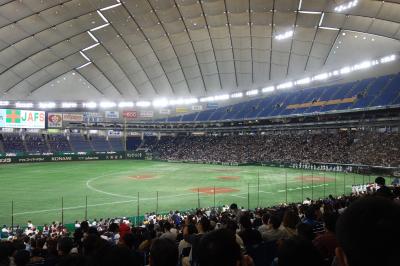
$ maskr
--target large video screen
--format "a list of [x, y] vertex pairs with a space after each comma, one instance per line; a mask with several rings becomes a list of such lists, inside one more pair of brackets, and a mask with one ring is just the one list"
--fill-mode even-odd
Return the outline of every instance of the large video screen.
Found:
[[12, 109], [0, 109], [0, 127], [7, 128], [45, 128], [45, 112], [43, 111], [24, 110]]

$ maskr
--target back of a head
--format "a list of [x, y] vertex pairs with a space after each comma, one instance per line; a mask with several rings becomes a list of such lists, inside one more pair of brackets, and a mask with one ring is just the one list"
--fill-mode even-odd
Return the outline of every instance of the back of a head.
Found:
[[270, 225], [271, 224], [274, 229], [278, 229], [279, 228], [281, 223], [281, 218], [280, 220], [279, 216], [274, 214], [273, 216], [272, 214], [269, 220]]
[[319, 266], [324, 265], [324, 263], [320, 256], [318, 252], [315, 248], [310, 241], [300, 237], [296, 237], [289, 239], [285, 240], [281, 246], [278, 252], [278, 266]]
[[71, 250], [73, 247], [73, 239], [69, 237], [63, 237], [59, 239], [57, 245], [57, 250], [63, 254], [64, 255], [68, 255]]
[[385, 184], [385, 179], [383, 177], [379, 176], [375, 179], [375, 183], [381, 186], [384, 186]]
[[202, 266], [236, 266], [238, 261], [240, 261], [241, 257], [240, 248], [236, 241], [235, 234], [231, 231], [227, 229], [219, 229], [208, 233], [204, 235], [200, 242], [199, 249], [199, 265]]
[[18, 250], [14, 256], [14, 261], [16, 266], [24, 266], [28, 264], [30, 259], [30, 253], [28, 251], [24, 250]]
[[327, 213], [324, 213], [323, 216], [323, 221], [326, 229], [330, 231], [331, 232], [335, 232], [337, 219], [338, 219], [338, 214], [336, 213], [331, 212]]
[[251, 218], [250, 220], [250, 215], [247, 213], [245, 213], [245, 214], [241, 216], [239, 221], [240, 221], [241, 226], [246, 229], [250, 229], [252, 227]]
[[211, 226], [210, 223], [209, 219], [206, 217], [204, 216], [199, 220], [199, 224], [203, 227], [202, 228], [205, 232], [209, 231]]
[[154, 241], [150, 249], [150, 265], [153, 266], [176, 266], [178, 261], [178, 249], [176, 244], [171, 240], [167, 238], [160, 238], [155, 240]]
[[286, 210], [283, 217], [283, 224], [285, 227], [295, 229], [297, 224], [298, 224], [300, 220], [298, 215], [292, 210], [288, 209], [290, 210]]
[[360, 266], [379, 265], [383, 266], [390, 265], [399, 265], [399, 259], [400, 242], [398, 240], [400, 236], [400, 206], [389, 200], [378, 197], [367, 197], [358, 200], [350, 205], [337, 221], [336, 230], [336, 235], [340, 245], [345, 253], [350, 266]]

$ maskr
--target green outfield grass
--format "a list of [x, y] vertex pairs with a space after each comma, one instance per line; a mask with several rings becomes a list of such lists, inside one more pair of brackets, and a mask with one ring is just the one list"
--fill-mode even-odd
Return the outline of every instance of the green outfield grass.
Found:
[[[373, 177], [351, 174], [256, 166], [230, 166], [144, 161], [121, 160], [115, 161], [71, 162], [0, 165], [0, 224], [11, 224], [11, 201], [14, 201], [14, 224], [25, 224], [28, 219], [37, 225], [61, 220], [62, 197], [64, 209], [64, 219], [65, 223], [83, 219], [85, 215], [86, 195], [88, 199], [87, 217], [91, 219], [121, 216], [133, 216], [137, 215], [138, 195], [139, 191], [139, 214], [147, 212], [177, 210], [196, 208], [199, 202], [201, 207], [214, 206], [213, 188], [216, 187], [215, 204], [219, 206], [234, 203], [247, 208], [249, 196], [250, 207], [267, 206], [285, 202], [298, 202], [307, 197], [316, 199], [330, 194], [337, 195], [350, 192], [352, 183], [360, 184], [373, 179]], [[198, 187], [200, 192], [198, 197]]]

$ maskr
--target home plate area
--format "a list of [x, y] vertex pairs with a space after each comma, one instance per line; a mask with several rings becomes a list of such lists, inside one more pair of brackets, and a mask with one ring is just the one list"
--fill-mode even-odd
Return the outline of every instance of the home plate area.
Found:
[[152, 174], [143, 174], [139, 175], [134, 175], [129, 177], [135, 179], [139, 180], [152, 179], [156, 177], [156, 175]]
[[[214, 187], [203, 187], [199, 188], [195, 188], [189, 190], [191, 191], [194, 192], [198, 193], [197, 192], [210, 195], [214, 194]], [[227, 187], [215, 187], [215, 194], [221, 194], [226, 193], [237, 192], [240, 190]]]
[[240, 176], [217, 176], [217, 179], [226, 180], [239, 180], [240, 178]]

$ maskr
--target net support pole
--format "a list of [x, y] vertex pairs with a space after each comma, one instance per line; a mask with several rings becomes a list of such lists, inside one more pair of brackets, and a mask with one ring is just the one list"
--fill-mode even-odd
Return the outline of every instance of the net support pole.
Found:
[[304, 199], [304, 169], [301, 169], [301, 194], [302, 198], [301, 200], [303, 203]]
[[139, 202], [140, 204], [140, 195], [138, 191], [137, 194], [137, 225], [139, 225], [139, 217], [140, 209], [139, 204], [140, 206]]
[[11, 231], [13, 231], [14, 227], [14, 202], [12, 199], [11, 204]]
[[213, 202], [214, 204], [213, 205], [215, 210], [216, 206], [216, 195], [215, 186], [214, 184], [213, 193]]
[[259, 169], [258, 172], [258, 178], [257, 182], [258, 180], [257, 187], [257, 209], [260, 205], [260, 180]]
[[88, 208], [88, 197], [86, 194], [85, 199], [85, 220], [87, 220]]
[[312, 174], [311, 187], [311, 199], [314, 200], [314, 173], [312, 170]]
[[198, 206], [198, 209], [200, 209], [200, 190], [198, 187], [197, 194], [197, 199], [198, 203], [197, 201], [198, 205], [197, 203]]
[[337, 195], [337, 173], [335, 170], [335, 174], [334, 187], [334, 191], [336, 197]]
[[155, 213], [157, 217], [158, 214], [158, 205], [159, 193], [157, 190], [156, 195], [156, 210]]
[[63, 229], [64, 226], [64, 204], [63, 197], [61, 197], [61, 223]]
[[346, 192], [346, 174], [347, 173], [343, 172], [343, 194], [347, 193]]
[[248, 205], [247, 203], [248, 207], [247, 209], [250, 210], [250, 183], [248, 183], [248, 192], [247, 199], [248, 203], [247, 201]]
[[323, 187], [324, 199], [326, 196], [326, 173], [324, 170], [324, 184], [323, 182], [324, 189]]
[[288, 201], [288, 182], [287, 171], [285, 168], [285, 202], [287, 205]]

